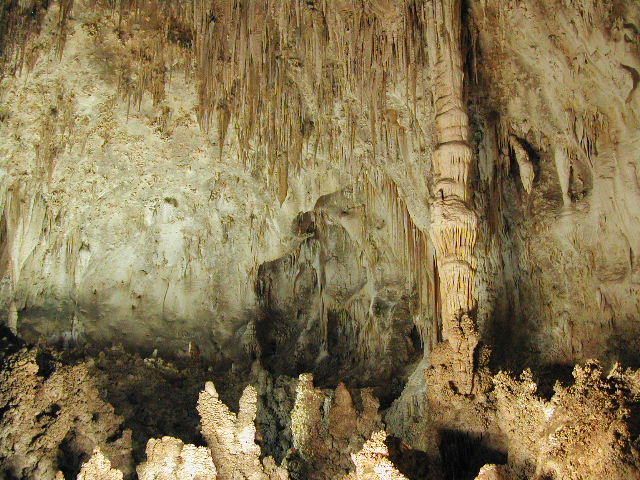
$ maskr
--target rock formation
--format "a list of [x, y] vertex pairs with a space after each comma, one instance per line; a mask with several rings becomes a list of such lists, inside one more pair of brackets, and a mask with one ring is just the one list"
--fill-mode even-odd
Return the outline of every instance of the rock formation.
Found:
[[389, 459], [389, 452], [387, 446], [385, 445], [386, 435], [385, 431], [373, 432], [371, 437], [357, 454], [352, 454], [352, 459], [355, 466], [355, 472], [346, 478], [362, 480], [406, 480], [406, 477], [399, 472]]
[[240, 408], [237, 415], [229, 411], [228, 407], [221, 401], [213, 383], [207, 382], [205, 389], [200, 395], [198, 403], [198, 410], [200, 414], [202, 434], [211, 450], [212, 456], [217, 469], [217, 476], [220, 480], [259, 479], [285, 480], [288, 476], [286, 470], [277, 467], [270, 457], [262, 459], [260, 447], [255, 443], [256, 431], [255, 422], [257, 407], [257, 394], [255, 388], [251, 386], [246, 387], [240, 399]]
[[0, 408], [3, 413], [0, 423], [0, 457], [3, 470], [9, 475], [19, 478], [53, 479], [59, 468], [72, 473], [92, 454], [95, 447], [99, 447], [107, 455], [117, 468], [128, 474], [132, 471], [131, 456], [131, 432], [122, 430], [122, 418], [115, 414], [113, 407], [103, 401], [86, 364], [63, 365], [45, 351], [22, 349], [3, 359], [3, 368], [0, 379]]
[[293, 449], [289, 453], [290, 457], [300, 457], [303, 461], [304, 469], [295, 472], [297, 478], [321, 479], [330, 478], [338, 478], [347, 474], [353, 465], [350, 455], [357, 453], [371, 434], [382, 426], [377, 399], [367, 390], [360, 391], [361, 412], [356, 410], [352, 396], [343, 383], [332, 392], [326, 392], [314, 387], [312, 375], [304, 374], [299, 377], [296, 392], [295, 403], [291, 412], [291, 428]]
[[486, 465], [481, 468], [476, 480], [502, 480], [507, 477], [504, 473], [505, 470], [503, 466], [493, 465]]
[[[430, 66], [433, 70], [432, 89], [435, 108], [435, 149], [432, 156], [435, 181], [430, 199], [431, 223], [429, 227], [431, 237], [435, 245], [439, 280], [439, 292], [442, 339], [444, 343], [437, 346], [431, 357], [432, 366], [438, 373], [431, 375], [431, 379], [445, 375], [446, 379], [437, 380], [452, 383], [461, 394], [470, 394], [474, 390], [475, 354], [479, 339], [475, 320], [477, 299], [475, 291], [476, 260], [475, 247], [478, 231], [476, 213], [470, 208], [472, 192], [470, 181], [473, 154], [469, 139], [469, 123], [464, 100], [464, 78], [462, 52], [461, 2], [456, 0], [435, 0], [426, 4], [429, 53]], [[442, 368], [447, 361], [449, 369]]]
[[215, 480], [217, 476], [217, 471], [212, 460], [210, 450], [205, 447], [197, 447], [193, 445], [184, 445], [180, 440], [170, 437], [164, 437], [160, 439], [150, 439], [147, 445], [147, 460], [137, 467], [138, 479], [143, 480]]
[[[116, 469], [112, 468], [111, 463], [102, 453], [99, 449], [95, 449], [89, 461], [83, 464], [79, 474], [78, 475], [77, 480], [123, 480], [123, 476], [122, 472]], [[64, 479], [63, 474], [60, 478]]]
[[[461, 478], [478, 475], [480, 479], [555, 478], [562, 479], [635, 478], [640, 471], [637, 406], [640, 395], [640, 372], [616, 366], [607, 374], [596, 361], [574, 367], [572, 383], [556, 383], [550, 397], [527, 370], [518, 377], [501, 371], [491, 377], [493, 388], [486, 388], [483, 395], [451, 397], [446, 409], [430, 400], [429, 407], [436, 410], [413, 419], [405, 428], [421, 435], [422, 441], [435, 442], [419, 456], [405, 443], [396, 444], [384, 431], [397, 426], [382, 421], [378, 403], [366, 389], [352, 394], [341, 384], [333, 391], [315, 388], [310, 374], [287, 380], [297, 384], [288, 413], [291, 445], [279, 461], [265, 455], [255, 417], [266, 399], [251, 386], [245, 388], [239, 402], [239, 413], [233, 413], [221, 400], [212, 382], [208, 382], [200, 395], [201, 432], [208, 446], [189, 445], [174, 437], [152, 438], [147, 442], [146, 457], [136, 468], [140, 480], [207, 480], [219, 478], [274, 479], [348, 479]], [[27, 478], [77, 478], [83, 480], [115, 480], [131, 477], [129, 434], [115, 440], [94, 433], [97, 429], [109, 433], [108, 421], [122, 422], [110, 412], [109, 405], [96, 401], [94, 410], [82, 405], [93, 395], [90, 385], [100, 383], [83, 363], [71, 369], [58, 361], [34, 397], [22, 394], [20, 404], [10, 401], [4, 408], [0, 463], [7, 472], [19, 472]], [[7, 355], [2, 371], [4, 397], [21, 394], [21, 387], [30, 385], [26, 373], [39, 367], [30, 361], [38, 351], [25, 349]], [[70, 377], [65, 377], [71, 398], [56, 398], [60, 409], [52, 413], [25, 415], [41, 409], [41, 401], [53, 392], [63, 391], [57, 379], [75, 373], [74, 380], [87, 387], [74, 391]], [[92, 410], [93, 414], [74, 426], [70, 420], [72, 413]], [[33, 422], [41, 427], [33, 439]], [[488, 460], [497, 465], [480, 468]], [[121, 370], [123, 378], [131, 375], [128, 370]], [[15, 456], [8, 452], [26, 452]]]
[[241, 479], [311, 479], [360, 478], [549, 480], [638, 477], [638, 367], [640, 363], [640, 166], [640, 3], [630, 0], [3, 0], [0, 4], [0, 318], [0, 478]]

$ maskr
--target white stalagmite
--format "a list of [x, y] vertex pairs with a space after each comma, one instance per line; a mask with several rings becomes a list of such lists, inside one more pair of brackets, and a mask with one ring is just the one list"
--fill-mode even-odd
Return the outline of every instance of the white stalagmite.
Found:
[[271, 457], [261, 458], [261, 449], [255, 442], [256, 432], [255, 421], [257, 410], [257, 393], [254, 387], [250, 385], [245, 388], [239, 403], [239, 411], [236, 415], [221, 401], [213, 383], [207, 382], [204, 390], [200, 394], [197, 407], [201, 417], [201, 431], [209, 447], [216, 470], [216, 478], [220, 480], [239, 480], [243, 479], [260, 480], [284, 480], [288, 478], [287, 470], [277, 466]]
[[469, 206], [470, 193], [469, 176], [472, 158], [472, 150], [469, 144], [469, 123], [463, 99], [463, 85], [464, 77], [461, 44], [461, 4], [459, 0], [434, 0], [427, 6], [429, 59], [434, 73], [432, 85], [436, 116], [436, 138], [437, 146], [433, 156], [433, 166], [436, 182], [431, 198], [431, 234], [436, 250], [440, 289], [442, 332], [442, 339], [449, 342], [460, 362], [456, 362], [459, 380], [458, 389], [469, 393], [473, 384], [473, 351], [477, 342], [473, 314], [476, 304], [475, 283], [476, 263], [474, 252], [477, 233], [477, 217]]
[[571, 162], [565, 150], [560, 145], [554, 148], [554, 158], [555, 162], [562, 194], [563, 202], [565, 207], [568, 207], [571, 203], [569, 192], [571, 169]]
[[406, 480], [406, 478], [393, 464], [389, 458], [389, 450], [386, 444], [387, 435], [385, 431], [381, 430], [373, 433], [370, 438], [363, 446], [361, 450], [356, 454], [351, 455], [355, 467], [355, 471], [345, 478], [347, 480]]
[[93, 453], [92, 457], [87, 462], [83, 464], [76, 480], [123, 480], [123, 473], [116, 469], [112, 468], [111, 463], [97, 447]]
[[210, 451], [207, 447], [198, 447], [194, 445], [185, 445], [181, 440], [168, 436], [161, 439], [149, 439], [146, 450], [147, 460], [137, 467], [138, 479], [143, 480], [216, 480], [217, 472], [212, 459]]

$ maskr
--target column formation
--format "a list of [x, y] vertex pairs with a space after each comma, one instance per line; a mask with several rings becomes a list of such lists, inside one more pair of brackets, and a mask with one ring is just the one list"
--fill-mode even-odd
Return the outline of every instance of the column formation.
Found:
[[430, 197], [431, 217], [431, 236], [435, 246], [440, 288], [440, 303], [443, 343], [448, 343], [453, 351], [443, 345], [432, 355], [432, 365], [445, 359], [436, 357], [447, 352], [447, 362], [453, 370], [448, 376], [461, 393], [470, 393], [473, 388], [474, 354], [478, 341], [474, 317], [476, 306], [475, 282], [476, 260], [474, 252], [477, 234], [477, 218], [469, 205], [471, 194], [469, 178], [473, 150], [469, 144], [469, 122], [463, 98], [464, 75], [461, 42], [461, 0], [433, 0], [426, 5], [429, 58], [430, 67], [434, 73], [432, 86], [436, 117], [435, 128], [437, 146], [433, 155], [433, 168], [435, 184]]

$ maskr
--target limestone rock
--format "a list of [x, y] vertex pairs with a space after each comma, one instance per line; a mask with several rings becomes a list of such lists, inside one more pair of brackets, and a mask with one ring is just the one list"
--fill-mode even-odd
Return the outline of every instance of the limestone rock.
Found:
[[481, 468], [479, 473], [475, 480], [508, 480], [508, 477], [504, 474], [504, 470], [503, 466], [496, 465], [490, 464], [491, 465], [486, 465]]
[[276, 467], [272, 459], [261, 460], [261, 449], [255, 442], [256, 431], [255, 424], [257, 401], [256, 389], [250, 385], [246, 387], [240, 400], [240, 410], [236, 416], [220, 399], [213, 382], [207, 382], [205, 389], [201, 392], [198, 403], [198, 411], [201, 417], [201, 426], [202, 434], [209, 446], [217, 472], [217, 478], [221, 480], [262, 480], [287, 478], [286, 471], [280, 467]]
[[[25, 348], [4, 359], [3, 367], [0, 373], [0, 406], [4, 413], [0, 421], [0, 458], [3, 469], [25, 478], [53, 479], [60, 468], [58, 461], [59, 455], [75, 461], [88, 458], [97, 447], [109, 457], [116, 468], [128, 474], [132, 471], [131, 458], [131, 431], [122, 431], [123, 418], [115, 414], [113, 407], [103, 401], [86, 364], [66, 365], [60, 363], [52, 353], [42, 350]], [[96, 465], [103, 463], [101, 454], [96, 457]]]
[[406, 477], [397, 470], [388, 457], [389, 453], [388, 449], [385, 444], [386, 434], [384, 431], [373, 432], [370, 439], [365, 442], [361, 450], [356, 454], [352, 454], [353, 463], [356, 465], [355, 474], [351, 475], [350, 479], [356, 480], [406, 480]]
[[197, 447], [193, 445], [186, 445], [178, 439], [170, 437], [164, 437], [160, 439], [150, 439], [147, 445], [147, 460], [136, 468], [140, 480], [216, 480], [217, 474], [209, 449], [205, 447]]
[[359, 451], [372, 433], [382, 427], [378, 401], [366, 390], [359, 391], [362, 411], [355, 408], [352, 395], [342, 383], [332, 392], [319, 389], [313, 386], [313, 376], [305, 373], [299, 377], [296, 389], [296, 399], [291, 415], [291, 428], [294, 448], [289, 452], [289, 456], [299, 455], [306, 463], [306, 471], [299, 473], [310, 479], [320, 479], [337, 478], [348, 473], [353, 467], [350, 455]]
[[111, 463], [102, 453], [99, 449], [95, 449], [90, 459], [82, 465], [80, 472], [76, 480], [123, 480], [123, 476], [122, 472], [111, 467]]

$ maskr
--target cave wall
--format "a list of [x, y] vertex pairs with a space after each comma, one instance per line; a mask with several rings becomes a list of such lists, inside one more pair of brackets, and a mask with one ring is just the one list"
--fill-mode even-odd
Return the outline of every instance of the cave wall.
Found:
[[[356, 455], [373, 430], [358, 423], [354, 400], [399, 439], [398, 450], [420, 450], [433, 478], [473, 477], [484, 462], [509, 463], [493, 473], [512, 469], [543, 478], [584, 478], [583, 471], [618, 479], [637, 472], [637, 371], [607, 366], [617, 360], [633, 365], [639, 362], [638, 244], [640, 237], [637, 159], [640, 5], [630, 1], [366, 0], [161, 2], [136, 0], [53, 2], [6, 0], [0, 10], [0, 208], [0, 302], [8, 327], [27, 339], [64, 345], [124, 343], [127, 349], [145, 354], [127, 363], [99, 357], [108, 401], [127, 405], [125, 421], [140, 429], [132, 437], [138, 452], [144, 437], [170, 419], [174, 430], [193, 424], [164, 410], [159, 422], [148, 422], [138, 409], [162, 410], [164, 388], [145, 369], [172, 370], [162, 357], [191, 355], [186, 372], [167, 375], [172, 389], [192, 388], [199, 375], [226, 373], [230, 382], [222, 396], [256, 375], [264, 389], [245, 388], [237, 415], [222, 403], [213, 384], [206, 384], [200, 407], [207, 444], [216, 446], [215, 466], [226, 475], [239, 468], [281, 478], [283, 472], [261, 457], [259, 443], [304, 479], [308, 468], [322, 479], [338, 462], [343, 473], [354, 463], [358, 472], [372, 447], [390, 469], [389, 450], [379, 433]], [[212, 470], [207, 451], [167, 438], [152, 442], [141, 471], [153, 475], [155, 460], [198, 452]], [[22, 406], [12, 398], [25, 387], [15, 380], [8, 388], [7, 431], [21, 432]], [[35, 437], [55, 423], [56, 413], [36, 394]], [[53, 473], [55, 443], [71, 441], [56, 434], [43, 468]], [[352, 387], [374, 387], [385, 412], [371, 394], [351, 397]], [[459, 261], [458, 280], [444, 272], [445, 260]], [[38, 376], [34, 354], [25, 349], [29, 376]], [[603, 360], [574, 368], [572, 380], [567, 367], [592, 356]], [[532, 366], [518, 377], [496, 370]], [[35, 378], [32, 393], [48, 382]], [[452, 199], [461, 208], [440, 208]], [[153, 396], [148, 406], [138, 399]]]
[[259, 264], [285, 252], [290, 223], [299, 209], [310, 209], [317, 196], [339, 186], [340, 173], [327, 169], [302, 175], [299, 189], [293, 179], [288, 204], [281, 206], [265, 187], [257, 172], [245, 167], [235, 154], [219, 157], [214, 132], [205, 135], [196, 121], [196, 84], [187, 77], [173, 79], [159, 105], [146, 96], [136, 108], [118, 94], [116, 61], [120, 52], [113, 21], [104, 10], [95, 11], [77, 2], [62, 58], [45, 49], [57, 26], [55, 7], [44, 21], [42, 37], [44, 53], [32, 68], [17, 77], [3, 79], [3, 139], [3, 226], [5, 274], [2, 293], [5, 309], [14, 300], [20, 313], [21, 331], [35, 339], [41, 334], [51, 341], [67, 335], [101, 341], [120, 340], [132, 347], [159, 348], [167, 352], [185, 350], [189, 341], [197, 339], [205, 350], [215, 351], [234, 335], [255, 304], [252, 279]]
[[[424, 116], [430, 112], [426, 97], [417, 97], [411, 113], [398, 92], [407, 85], [389, 86], [388, 118], [381, 118], [378, 136], [386, 135], [385, 145], [371, 146], [367, 117], [349, 127], [348, 103], [335, 101], [332, 125], [336, 130], [334, 146], [317, 145], [326, 132], [317, 131], [304, 145], [302, 164], [286, 176], [284, 193], [282, 173], [260, 149], [243, 146], [240, 112], [225, 124], [225, 107], [208, 117], [202, 113], [202, 82], [185, 59], [193, 41], [172, 30], [164, 39], [159, 21], [175, 21], [171, 11], [145, 10], [145, 18], [125, 9], [113, 10], [108, 2], [76, 2], [61, 24], [62, 7], [54, 2], [42, 16], [40, 28], [8, 62], [17, 72], [2, 78], [2, 226], [4, 275], [0, 294], [9, 323], [18, 316], [19, 332], [28, 339], [73, 344], [88, 341], [106, 344], [114, 341], [147, 353], [157, 348], [164, 355], [186, 354], [191, 341], [207, 356], [218, 359], [221, 354], [239, 363], [250, 359], [255, 346], [254, 320], [264, 314], [264, 302], [256, 296], [259, 269], [299, 250], [305, 232], [296, 232], [298, 216], [316, 210], [332, 215], [350, 246], [350, 260], [364, 275], [348, 288], [361, 291], [349, 315], [356, 324], [383, 331], [372, 308], [379, 303], [390, 309], [403, 297], [404, 330], [394, 341], [406, 343], [414, 318], [422, 331], [429, 331], [433, 318], [426, 297], [433, 288], [432, 272], [413, 273], [418, 262], [431, 263], [432, 252], [418, 224], [425, 225], [428, 212], [419, 192], [426, 190], [424, 133], [407, 145], [409, 114]], [[286, 80], [288, 88], [303, 92], [308, 108], [311, 77], [294, 78], [300, 67], [292, 64]], [[364, 152], [377, 148], [379, 157], [395, 156], [395, 161], [363, 174]], [[332, 315], [350, 308], [342, 291], [326, 290], [326, 304], [335, 304]], [[150, 38], [163, 41], [174, 57], [161, 58]], [[347, 258], [334, 250], [336, 237], [328, 234], [327, 257]], [[309, 312], [313, 322], [326, 323], [326, 309], [316, 308]], [[302, 287], [314, 289], [319, 278], [308, 277]], [[351, 137], [350, 158], [342, 145]], [[287, 315], [297, 299], [288, 298]], [[408, 208], [421, 212], [414, 221]], [[161, 81], [153, 75], [164, 68]], [[329, 156], [339, 148], [343, 157]]]
[[[123, 2], [119, 11], [107, 3], [75, 1], [30, 10], [40, 27], [11, 48], [6, 34], [0, 110], [3, 265], [0, 301], [9, 321], [17, 315], [21, 334], [63, 343], [120, 341], [134, 349], [185, 352], [192, 341], [208, 356], [225, 355], [244, 362], [262, 348], [260, 325], [269, 325], [270, 300], [283, 303], [274, 316], [292, 327], [293, 344], [306, 324], [312, 330], [314, 360], [328, 343], [327, 316], [344, 317], [342, 333], [355, 352], [386, 345], [366, 358], [383, 358], [386, 350], [412, 341], [413, 323], [427, 351], [438, 341], [438, 287], [429, 228], [434, 112], [423, 6], [421, 2], [309, 2], [304, 6], [282, 1], [275, 12], [256, 1], [240, 12], [223, 2], [188, 13], [172, 4], [160, 12], [143, 3]], [[636, 363], [639, 322], [638, 261], [639, 240], [637, 151], [638, 6], [632, 2], [508, 2], [487, 0], [465, 4], [462, 17], [466, 100], [477, 167], [472, 168], [473, 208], [479, 218], [477, 294], [480, 335], [494, 343], [497, 362], [568, 364], [593, 356]], [[320, 264], [315, 257], [302, 264], [298, 253], [313, 246], [313, 232], [299, 231], [299, 220], [310, 212], [327, 219], [331, 226], [321, 243], [326, 259], [333, 259], [335, 284], [308, 269], [298, 295], [282, 263], [294, 259], [294, 270]], [[235, 25], [241, 30], [237, 43], [219, 46], [218, 63], [201, 59], [207, 40]], [[279, 271], [267, 298], [260, 286], [266, 271]], [[260, 54], [266, 24], [279, 35]], [[406, 317], [387, 336], [391, 309]], [[276, 131], [264, 118], [279, 118], [287, 131]]]
[[486, 220], [484, 224], [487, 254], [498, 243], [500, 252], [487, 262], [499, 273], [489, 290], [496, 300], [491, 334], [497, 344], [496, 353], [522, 349], [529, 354], [525, 361], [568, 364], [593, 357], [636, 364], [640, 358], [635, 339], [639, 333], [638, 272], [640, 178], [637, 172], [639, 131], [637, 84], [639, 51], [638, 23], [640, 11], [636, 2], [508, 2], [489, 1], [469, 3], [470, 66], [469, 82], [474, 93], [470, 98], [477, 104], [476, 117], [480, 188]]

